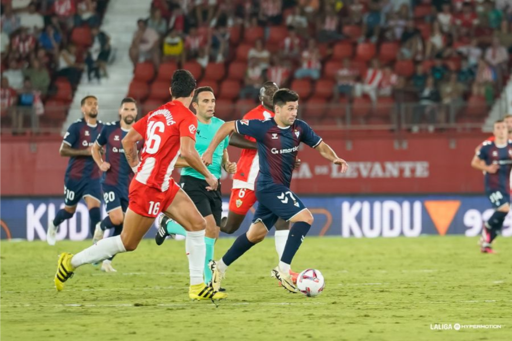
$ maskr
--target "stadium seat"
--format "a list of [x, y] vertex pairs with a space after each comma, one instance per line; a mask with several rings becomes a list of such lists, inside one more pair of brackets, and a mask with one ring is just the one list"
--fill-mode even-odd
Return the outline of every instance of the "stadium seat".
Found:
[[76, 45], [78, 46], [87, 47], [91, 46], [93, 42], [93, 40], [90, 28], [87, 26], [82, 26], [80, 27], [75, 27], [72, 32], [71, 35], [71, 42]]
[[430, 73], [430, 71], [434, 64], [434, 61], [429, 59], [430, 60], [424, 60], [423, 62], [423, 66], [424, 70], [426, 73]]
[[248, 55], [249, 51], [252, 47], [252, 45], [244, 44], [240, 44], [242, 45], [239, 45], [236, 51], [236, 60], [239, 61], [243, 62], [247, 62], [248, 58]]
[[208, 86], [212, 88], [214, 95], [217, 96], [219, 88], [218, 84], [216, 81], [203, 79], [198, 83], [198, 87]]
[[317, 48], [318, 48], [321, 59], [323, 59], [327, 57], [330, 52], [329, 50], [330, 50], [329, 44], [325, 43], [317, 43]]
[[240, 41], [242, 34], [242, 25], [235, 25], [230, 28], [229, 29], [230, 34], [229, 38], [231, 46], [232, 45], [238, 45]]
[[378, 117], [382, 118], [387, 119], [388, 123], [390, 123], [390, 120], [395, 103], [394, 99], [391, 97], [379, 97], [377, 101], [377, 103], [372, 113], [372, 117]]
[[238, 99], [235, 105], [234, 118], [232, 119], [240, 119], [257, 105], [254, 99]]
[[372, 108], [372, 103], [370, 99], [366, 97], [362, 96], [364, 97], [358, 97], [354, 98], [351, 109], [352, 119], [358, 121], [355, 119], [360, 119], [364, 118], [368, 116]]
[[399, 44], [394, 42], [386, 42], [382, 43], [379, 49], [379, 56], [378, 54], [379, 59], [382, 63], [386, 64], [395, 60], [400, 48]]
[[343, 58], [348, 57], [352, 57], [354, 52], [354, 49], [352, 44], [348, 42], [340, 42], [335, 45], [333, 49], [333, 53], [332, 58], [334, 60], [341, 61]]
[[414, 18], [423, 19], [433, 14], [432, 11], [432, 6], [430, 5], [423, 5], [421, 4], [414, 7]]
[[375, 44], [371, 43], [361, 43], [357, 45], [356, 54], [356, 58], [360, 60], [369, 61], [375, 56], [376, 52], [376, 48]]
[[178, 69], [178, 66], [176, 62], [166, 62], [161, 64], [160, 64], [157, 75], [157, 80], [163, 80], [170, 81], [172, 78], [173, 73]]
[[466, 117], [478, 117], [486, 115], [488, 112], [488, 108], [484, 97], [480, 96], [475, 96], [473, 95], [468, 99], [467, 104], [466, 110], [462, 113]]
[[269, 34], [267, 40], [267, 44], [279, 44], [286, 38], [288, 34], [288, 30], [286, 26], [272, 26], [271, 28], [270, 26]]
[[68, 106], [67, 103], [54, 98], [51, 98], [46, 101], [45, 106], [45, 114], [41, 117], [48, 121], [55, 122], [60, 122], [64, 121], [67, 115]]
[[427, 42], [430, 37], [431, 32], [431, 28], [430, 24], [426, 23], [423, 21], [424, 22], [415, 23], [415, 27], [419, 30], [420, 30], [422, 38]]
[[209, 63], [206, 67], [204, 71], [204, 74], [203, 79], [205, 80], [217, 82], [224, 78], [225, 72], [225, 64], [223, 63]]
[[348, 26], [344, 26], [342, 30], [342, 33], [349, 38], [354, 41], [356, 41], [361, 37], [362, 33], [362, 28], [361, 26], [353, 25], [346, 25]]
[[155, 80], [150, 86], [149, 95], [149, 99], [154, 99], [162, 101], [170, 97], [169, 89], [170, 83], [169, 81], [161, 80]]
[[52, 97], [56, 100], [62, 101], [68, 103], [72, 101], [73, 97], [73, 90], [71, 86], [71, 85], [67, 79], [60, 78], [54, 83], [57, 88], [56, 94]]
[[394, 70], [397, 75], [406, 77], [410, 77], [414, 74], [415, 70], [415, 68], [414, 64], [412, 60], [400, 60], [395, 63], [395, 65]]
[[312, 97], [300, 108], [301, 114], [301, 118], [307, 122], [315, 123], [325, 116], [327, 100], [323, 98]]
[[253, 44], [256, 40], [261, 39], [264, 37], [264, 31], [263, 27], [258, 26], [256, 27], [250, 27], [245, 29], [244, 35], [244, 39], [243, 39], [245, 43]]
[[324, 117], [317, 121], [317, 125], [320, 126], [332, 127], [337, 126], [342, 126], [343, 124], [343, 120], [342, 118], [328, 117]]
[[233, 119], [234, 105], [232, 101], [231, 100], [221, 99], [217, 99], [216, 101], [215, 116], [226, 121], [231, 120]]
[[142, 105], [141, 113], [141, 117], [143, 117], [148, 113], [155, 110], [159, 107], [164, 104], [165, 101], [161, 100], [153, 99], [147, 99]]
[[337, 71], [342, 68], [343, 63], [339, 61], [335, 61], [331, 60], [326, 63], [324, 67], [323, 73], [323, 77], [331, 79], [335, 79], [336, 77]]
[[[149, 87], [147, 83], [142, 81], [132, 80], [129, 87], [128, 93], [127, 97], [132, 97], [138, 101], [139, 102], [140, 102], [147, 98], [147, 97], [149, 93]], [[167, 87], [169, 87], [169, 82], [167, 82]]]
[[231, 63], [229, 63], [228, 75], [227, 76], [228, 79], [239, 80], [243, 80], [245, 76], [247, 69], [247, 63], [243, 62], [235, 61]]
[[349, 108], [349, 103], [348, 98], [343, 97], [342, 96], [337, 103], [327, 103], [326, 117], [338, 119], [345, 121], [348, 108]]
[[311, 81], [308, 79], [295, 79], [291, 84], [291, 89], [295, 90], [298, 94], [300, 96], [300, 100], [304, 101], [305, 100], [311, 95], [312, 89]]
[[135, 68], [134, 75], [134, 80], [135, 80], [148, 83], [148, 82], [152, 81], [155, 75], [155, 71], [154, 64], [150, 62], [141, 62], [143, 63], [138, 63]]
[[314, 91], [313, 98], [317, 98], [326, 100], [331, 98], [333, 94], [334, 81], [330, 79], [321, 79], [316, 82]]
[[238, 98], [241, 87], [241, 85], [240, 81], [227, 79], [223, 81], [220, 86], [220, 91], [219, 98], [231, 100]]
[[201, 78], [203, 71], [203, 69], [201, 65], [195, 61], [189, 61], [185, 63], [184, 63], [182, 67], [182, 68], [187, 70], [192, 73], [192, 74], [196, 80], [199, 80]]
[[363, 60], [357, 60], [357, 59], [351, 61], [351, 66], [358, 69], [360, 74], [362, 78], [363, 77], [366, 75], [367, 67], [368, 69], [367, 62]]

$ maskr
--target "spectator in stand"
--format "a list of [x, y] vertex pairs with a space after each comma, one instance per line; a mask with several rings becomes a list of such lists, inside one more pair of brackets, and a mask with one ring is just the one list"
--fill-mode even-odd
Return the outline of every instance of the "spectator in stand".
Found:
[[260, 0], [260, 9], [258, 19], [259, 23], [263, 26], [274, 25], [280, 25], [283, 19], [282, 12], [282, 0]]
[[404, 19], [399, 17], [397, 13], [392, 13], [390, 14], [390, 18], [391, 19], [387, 20], [386, 26], [387, 26], [385, 34], [386, 39], [392, 41], [400, 40], [407, 24], [407, 20]]
[[60, 23], [65, 25], [65, 26], [69, 31], [73, 27], [75, 14], [76, 14], [76, 5], [75, 1], [71, 0], [56, 0], [53, 4], [53, 12], [57, 17]]
[[304, 35], [307, 33], [308, 29], [308, 22], [306, 17], [303, 12], [301, 7], [297, 6], [294, 9], [292, 14], [288, 16], [286, 20], [286, 24], [289, 28], [293, 27], [299, 35]]
[[210, 22], [210, 27], [213, 28], [218, 26], [222, 26], [231, 27], [235, 25], [235, 23], [240, 24], [242, 23], [242, 20], [236, 18], [236, 8], [235, 4], [233, 0], [224, 0], [219, 4], [216, 12], [213, 19]]
[[440, 25], [440, 28], [443, 33], [452, 33], [453, 24], [455, 19], [452, 13], [451, 7], [450, 3], [443, 3], [442, 8], [442, 12], [441, 12], [437, 14], [437, 21]]
[[479, 64], [476, 75], [475, 81], [472, 87], [472, 94], [476, 96], [480, 96], [485, 97], [488, 103], [492, 103], [494, 96], [494, 83], [497, 79], [496, 74], [494, 71], [483, 58], [480, 58]]
[[42, 48], [49, 52], [53, 54], [58, 54], [59, 49], [59, 45], [62, 41], [62, 37], [57, 31], [53, 25], [47, 25], [45, 29], [41, 34], [39, 38], [39, 42]]
[[[181, 7], [177, 7], [179, 8], [174, 9], [171, 16], [169, 20], [169, 24], [168, 28], [171, 29], [175, 29], [180, 35], [184, 32], [186, 23], [186, 18]], [[169, 32], [168, 30], [167, 35]]]
[[288, 86], [289, 79], [291, 75], [290, 69], [287, 65], [286, 66], [278, 55], [274, 54], [272, 58], [271, 66], [267, 70], [266, 75], [266, 79], [275, 83], [280, 87], [284, 87]]
[[1, 31], [0, 34], [0, 50], [1, 58], [2, 62], [6, 57], [8, 52], [9, 52], [10, 43], [10, 39], [8, 35], [3, 31]]
[[198, 57], [199, 51], [201, 47], [206, 46], [206, 41], [204, 37], [198, 33], [197, 27], [190, 27], [189, 33], [185, 39], [185, 51], [186, 59], [194, 59]]
[[39, 91], [42, 95], [46, 95], [48, 88], [50, 84], [50, 76], [47, 69], [42, 66], [41, 62], [38, 59], [34, 58], [31, 61], [31, 67], [27, 69], [23, 70], [23, 75], [25, 78], [30, 80], [34, 90]]
[[95, 27], [100, 25], [100, 21], [99, 17], [96, 12], [96, 2], [91, 0], [81, 0], [77, 2], [77, 9], [75, 17], [75, 26], [82, 26], [86, 24], [90, 27]]
[[[58, 64], [57, 75], [58, 76], [66, 77], [70, 83], [75, 90], [80, 80], [81, 74], [84, 67], [85, 66], [76, 62], [76, 47], [73, 45], [68, 45], [60, 51]], [[93, 81], [92, 80], [89, 74], [89, 81]]]
[[318, 0], [299, 0], [299, 6], [304, 12], [308, 18], [308, 20], [313, 21], [314, 17], [315, 18], [319, 11], [320, 7], [320, 1]]
[[163, 61], [179, 61], [184, 62], [185, 60], [184, 47], [184, 43], [182, 38], [178, 34], [178, 30], [172, 29], [169, 33], [164, 39], [163, 44]]
[[8, 78], [3, 75], [1, 79], [0, 96], [0, 112], [2, 116], [7, 115], [12, 115], [10, 116], [16, 115], [12, 113], [16, 110], [17, 98], [17, 94], [16, 90], [10, 87]]
[[302, 52], [301, 61], [302, 65], [301, 68], [297, 69], [295, 73], [295, 79], [310, 78], [316, 80], [320, 79], [320, 72], [321, 68], [320, 55], [318, 48], [317, 48], [315, 39], [309, 39], [307, 49]]
[[333, 9], [328, 7], [323, 15], [319, 18], [317, 22], [317, 26], [319, 29], [317, 36], [318, 41], [322, 43], [330, 43], [338, 41], [344, 37], [339, 33], [341, 31], [340, 26], [340, 21]]
[[403, 59], [419, 61], [423, 59], [423, 42], [421, 36], [421, 32], [413, 26], [415, 21], [409, 20], [401, 38], [401, 45], [400, 54]]
[[167, 23], [163, 17], [162, 18], [162, 13], [160, 9], [156, 8], [151, 11], [151, 13], [150, 17], [147, 21], [147, 27], [152, 29], [156, 31], [159, 35], [163, 37], [167, 31]]
[[15, 59], [11, 59], [9, 62], [9, 68], [3, 72], [3, 77], [6, 77], [11, 87], [17, 91], [23, 87], [23, 81], [24, 79], [22, 71], [19, 66]]
[[262, 70], [264, 70], [268, 68], [270, 59], [270, 52], [264, 48], [263, 39], [259, 39], [255, 41], [255, 46], [249, 50], [248, 55], [248, 59], [255, 59], [256, 61], [259, 65]]
[[389, 97], [392, 95], [393, 89], [397, 83], [398, 79], [397, 75], [394, 73], [390, 66], [385, 66], [382, 72], [382, 78], [378, 86], [378, 97]]
[[102, 76], [108, 78], [107, 65], [112, 51], [110, 43], [110, 38], [107, 34], [102, 31], [100, 31], [98, 27], [93, 27], [91, 30], [91, 34], [93, 38], [93, 44], [89, 50], [86, 58], [85, 62], [87, 66], [87, 72], [89, 81], [93, 80], [91, 76], [93, 73], [95, 77], [99, 82]]
[[484, 17], [483, 19], [485, 20], [488, 27], [494, 30], [495, 29], [499, 29], [502, 21], [503, 19], [503, 12], [499, 9], [495, 7], [493, 2], [492, 2], [488, 0], [483, 4], [485, 9], [483, 13]]
[[463, 95], [465, 91], [465, 86], [461, 83], [458, 82], [457, 74], [454, 72], [449, 75], [449, 80], [441, 85], [440, 91], [443, 107], [439, 112], [439, 122], [446, 122], [446, 117], [450, 117], [450, 122], [454, 122], [455, 115], [458, 111], [463, 105]]
[[350, 5], [349, 6], [349, 24], [356, 25], [358, 25], [362, 24], [363, 20], [364, 12], [365, 8], [361, 0], [354, 0], [352, 4]]
[[426, 58], [430, 59], [438, 55], [438, 53], [442, 51], [446, 43], [445, 38], [440, 28], [440, 24], [437, 22], [432, 23], [432, 31], [426, 45]]
[[448, 70], [444, 64], [443, 65], [443, 61], [441, 58], [437, 58], [434, 60], [434, 64], [432, 67], [430, 71], [431, 75], [436, 83], [437, 84], [442, 81], [444, 80], [445, 76], [448, 72]]
[[30, 34], [38, 34], [44, 27], [44, 20], [43, 16], [39, 13], [37, 11], [35, 2], [31, 2], [28, 6], [26, 12], [19, 13], [20, 22], [20, 26], [27, 28]]
[[13, 133], [19, 132], [20, 134], [23, 130], [24, 118], [26, 116], [30, 117], [32, 130], [36, 132], [39, 127], [39, 121], [38, 116], [45, 112], [41, 101], [39, 92], [34, 90], [30, 79], [25, 78], [22, 89], [18, 90], [18, 98], [17, 109], [13, 115]]
[[371, 43], [376, 43], [379, 37], [380, 33], [381, 15], [380, 8], [378, 0], [371, 0], [369, 4], [369, 9], [368, 13], [364, 16], [363, 21], [363, 38], [370, 39]]
[[204, 70], [208, 64], [210, 59], [209, 54], [209, 50], [207, 46], [204, 46], [199, 49], [199, 53], [196, 59], [196, 60], [203, 68]]
[[297, 35], [296, 31], [294, 27], [288, 27], [288, 36], [281, 42], [280, 47], [280, 53], [282, 58], [288, 60], [295, 62], [299, 60], [301, 55], [301, 39]]
[[195, 0], [195, 11], [196, 21], [198, 26], [209, 25], [213, 18], [215, 9], [217, 4], [217, 0]]
[[[417, 102], [418, 95], [416, 91], [408, 85], [407, 80], [404, 76], [398, 76], [396, 85], [393, 87], [392, 96], [395, 102], [396, 107], [396, 112], [405, 117], [409, 121], [412, 116], [413, 108], [410, 104]], [[395, 124], [398, 125], [402, 121], [397, 118], [401, 116], [395, 115], [396, 119]]]
[[467, 85], [471, 84], [474, 80], [475, 76], [475, 69], [474, 69], [470, 67], [468, 62], [466, 59], [462, 59], [461, 62], [461, 67], [457, 74], [458, 80], [460, 82]]
[[510, 23], [505, 20], [504, 19], [501, 23], [499, 32], [497, 29], [494, 34], [494, 35], [500, 42], [500, 44], [504, 46], [511, 55], [512, 52], [512, 32], [510, 31], [510, 27], [512, 27], [512, 23]]
[[507, 50], [501, 45], [499, 40], [497, 37], [493, 37], [492, 42], [492, 46], [488, 47], [485, 53], [485, 59], [494, 70], [495, 71], [498, 83], [501, 84], [504, 75], [506, 74], [509, 60], [509, 55]]
[[436, 119], [440, 97], [439, 92], [436, 90], [433, 76], [427, 79], [426, 85], [422, 92], [420, 93], [419, 102], [414, 111], [412, 121], [412, 132], [415, 133], [419, 131], [419, 125], [423, 116], [427, 116], [427, 120], [429, 124], [428, 128], [429, 132], [434, 132], [434, 124], [436, 123]]
[[343, 59], [343, 64], [342, 68], [337, 71], [336, 76], [336, 85], [334, 86], [333, 93], [334, 94], [333, 99], [334, 102], [338, 102], [341, 93], [346, 97], [351, 98], [353, 94], [354, 87], [356, 83], [357, 78], [361, 76], [358, 69], [351, 66], [351, 60], [347, 57]]
[[21, 26], [20, 22], [20, 18], [12, 11], [12, 8], [10, 4], [6, 4], [4, 7], [4, 11], [0, 19], [2, 31], [6, 33], [7, 35], [11, 35], [14, 32]]
[[248, 68], [245, 76], [244, 83], [244, 87], [240, 93], [240, 98], [243, 99], [249, 98], [256, 99], [259, 95], [259, 90], [263, 83], [263, 71], [258, 60], [254, 58], [250, 58]]
[[35, 49], [36, 45], [36, 40], [33, 35], [29, 34], [27, 28], [22, 27], [18, 35], [12, 39], [11, 43], [13, 50], [17, 51], [20, 55], [20, 57], [26, 60], [28, 56], [32, 54]]
[[457, 29], [457, 37], [464, 36], [474, 36], [475, 27], [479, 24], [478, 18], [476, 14], [473, 10], [471, 4], [465, 2], [462, 7], [462, 12], [454, 17], [454, 21], [456, 25]]
[[473, 68], [475, 71], [478, 66], [478, 63], [483, 54], [482, 50], [478, 45], [478, 40], [474, 37], [471, 41], [470, 45], [464, 46], [461, 47], [456, 50], [465, 57], [467, 58], [469, 67]]
[[156, 68], [158, 68], [160, 61], [160, 55], [159, 44], [160, 38], [158, 34], [154, 29], [147, 27], [146, 23], [143, 19], [139, 19], [137, 23], [138, 28], [134, 34], [131, 46], [129, 52], [130, 57], [134, 66], [138, 63], [148, 60], [152, 61]]
[[380, 65], [379, 59], [373, 59], [371, 63], [371, 67], [368, 69], [363, 83], [357, 83], [355, 87], [355, 96], [360, 97], [364, 94], [368, 95], [372, 101], [373, 104], [375, 104], [377, 100], [377, 93], [378, 87], [382, 79], [383, 75]]
[[211, 53], [212, 59], [216, 62], [222, 62], [228, 59], [229, 51], [229, 45], [230, 33], [225, 25], [219, 25], [215, 30], [212, 36], [211, 43]]

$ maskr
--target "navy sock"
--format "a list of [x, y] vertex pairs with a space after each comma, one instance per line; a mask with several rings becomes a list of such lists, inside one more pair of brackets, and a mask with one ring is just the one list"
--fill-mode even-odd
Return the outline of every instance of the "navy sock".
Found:
[[305, 222], [297, 222], [291, 227], [289, 235], [281, 259], [282, 263], [291, 264], [293, 258], [300, 247], [304, 238], [309, 231], [311, 225]]
[[109, 216], [106, 216], [101, 222], [100, 226], [103, 231], [105, 231], [107, 229], [116, 228], [116, 225], [113, 224]]
[[90, 232], [92, 237], [94, 234], [95, 228], [97, 224], [101, 221], [101, 215], [100, 208], [98, 207], [94, 207], [89, 210], [90, 226]]
[[73, 213], [69, 213], [69, 212], [63, 209], [60, 209], [57, 213], [53, 221], [54, 226], [59, 226], [63, 221], [71, 218], [72, 216], [73, 218]]
[[501, 231], [505, 217], [507, 216], [508, 212], [505, 212], [495, 211], [486, 224], [487, 231], [490, 235], [490, 242], [491, 242], [496, 238], [499, 231]]
[[256, 245], [249, 241], [245, 232], [244, 234], [239, 236], [235, 241], [231, 247], [222, 258], [223, 262], [228, 266], [234, 262], [253, 246]]

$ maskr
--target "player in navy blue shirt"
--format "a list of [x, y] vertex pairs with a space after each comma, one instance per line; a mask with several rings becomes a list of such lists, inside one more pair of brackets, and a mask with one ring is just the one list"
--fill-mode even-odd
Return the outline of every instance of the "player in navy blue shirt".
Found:
[[[104, 125], [92, 149], [92, 156], [99, 168], [103, 172], [102, 181], [103, 198], [108, 216], [96, 225], [93, 240], [93, 244], [102, 239], [106, 229], [114, 228], [113, 236], [120, 235], [123, 226], [124, 214], [128, 206], [128, 202], [129, 186], [134, 174], [126, 158], [122, 144], [122, 140], [126, 135], [135, 121], [137, 114], [137, 110], [136, 101], [132, 98], [124, 98], [119, 109], [120, 121], [109, 123]], [[101, 270], [107, 272], [117, 272], [111, 265], [112, 258], [103, 261]]]
[[65, 194], [65, 207], [57, 212], [54, 220], [49, 223], [47, 234], [47, 241], [49, 245], [54, 245], [56, 241], [56, 235], [59, 225], [65, 220], [70, 219], [74, 214], [78, 203], [83, 197], [89, 210], [91, 236], [94, 231], [95, 225], [101, 220], [100, 201], [101, 196], [100, 173], [98, 168], [91, 155], [91, 148], [100, 132], [103, 125], [97, 120], [98, 112], [98, 102], [96, 96], [86, 96], [81, 101], [81, 109], [84, 117], [70, 125], [64, 137], [60, 150], [61, 156], [70, 158], [68, 164], [65, 175], [64, 196]]
[[347, 170], [348, 164], [342, 159], [302, 120], [297, 120], [298, 103], [299, 97], [296, 92], [288, 89], [280, 89], [273, 95], [273, 102], [275, 117], [263, 121], [259, 120], [242, 120], [227, 122], [219, 130], [212, 141], [210, 147], [203, 155], [203, 160], [207, 165], [211, 164], [213, 151], [226, 136], [235, 131], [241, 134], [255, 138], [257, 142], [260, 169], [256, 184], [256, 195], [259, 204], [254, 216], [253, 222], [247, 233], [238, 237], [232, 246], [218, 262], [212, 261], [210, 266], [213, 273], [212, 284], [214, 290], [218, 290], [226, 268], [258, 242], [263, 240], [269, 230], [275, 223], [278, 217], [293, 223], [284, 251], [278, 266], [272, 270], [273, 276], [279, 280], [284, 288], [292, 292], [298, 292], [289, 272], [292, 260], [313, 222], [313, 217], [311, 213], [304, 205], [298, 196], [290, 190], [292, 174], [300, 143], [302, 142], [319, 151], [322, 156], [335, 164], [340, 165], [342, 173]]
[[482, 253], [494, 253], [492, 246], [493, 241], [502, 228], [504, 220], [510, 209], [510, 174], [512, 167], [512, 140], [508, 140], [508, 132], [506, 123], [502, 120], [499, 120], [494, 123], [494, 141], [487, 140], [481, 145], [473, 159], [471, 164], [473, 168], [484, 171], [485, 192], [495, 210], [493, 214], [490, 218], [484, 225], [480, 242]]

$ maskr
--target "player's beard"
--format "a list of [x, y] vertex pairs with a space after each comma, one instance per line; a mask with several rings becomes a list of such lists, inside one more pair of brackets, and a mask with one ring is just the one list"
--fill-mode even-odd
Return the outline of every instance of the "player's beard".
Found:
[[130, 125], [135, 121], [135, 117], [133, 116], [125, 116], [123, 119], [124, 123], [128, 125]]
[[89, 112], [87, 115], [89, 118], [96, 119], [98, 115], [98, 112]]

